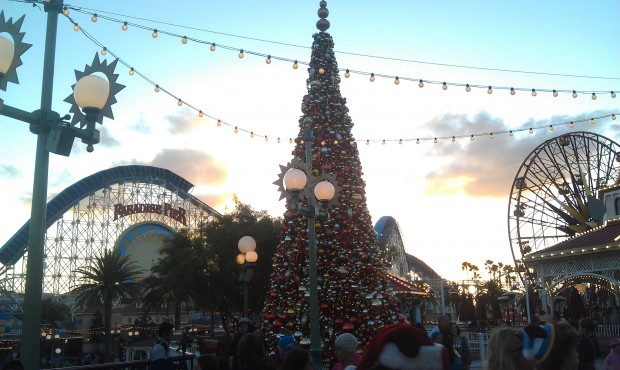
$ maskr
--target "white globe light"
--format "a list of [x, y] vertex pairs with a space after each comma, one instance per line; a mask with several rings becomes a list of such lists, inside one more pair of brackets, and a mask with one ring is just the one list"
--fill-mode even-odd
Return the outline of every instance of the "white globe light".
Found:
[[6, 74], [8, 70], [12, 63], [14, 55], [15, 47], [12, 41], [0, 35], [0, 73]]
[[100, 76], [92, 75], [88, 75], [81, 78], [76, 84], [74, 88], [74, 97], [77, 104], [82, 108], [95, 108], [102, 109], [105, 105], [108, 99], [110, 88], [108, 81]]
[[238, 248], [241, 253], [245, 254], [251, 251], [254, 251], [256, 247], [256, 243], [255, 239], [250, 236], [244, 236], [239, 240], [238, 244]]
[[284, 184], [286, 189], [293, 190], [300, 190], [304, 188], [306, 184], [307, 178], [305, 172], [299, 169], [293, 168], [287, 171], [284, 177]]
[[329, 201], [334, 197], [335, 193], [335, 188], [333, 184], [326, 180], [320, 182], [315, 186], [314, 191], [315, 197], [320, 201]]
[[61, 349], [60, 348], [56, 348], [55, 351], [55, 352], [57, 355], [61, 353]]
[[254, 251], [250, 251], [245, 254], [245, 258], [246, 262], [250, 263], [254, 263], [256, 262], [258, 258], [258, 254]]

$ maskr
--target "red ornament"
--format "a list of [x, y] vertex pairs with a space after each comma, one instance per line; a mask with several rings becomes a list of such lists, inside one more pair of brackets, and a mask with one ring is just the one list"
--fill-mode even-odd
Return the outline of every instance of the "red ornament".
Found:
[[354, 325], [352, 323], [348, 322], [343, 325], [343, 330], [347, 332], [353, 331], [354, 329]]

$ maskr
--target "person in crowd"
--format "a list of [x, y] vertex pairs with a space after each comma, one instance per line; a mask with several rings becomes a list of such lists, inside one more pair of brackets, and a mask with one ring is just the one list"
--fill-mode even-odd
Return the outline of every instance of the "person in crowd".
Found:
[[334, 352], [338, 361], [332, 368], [332, 370], [344, 370], [348, 366], [357, 366], [361, 362], [362, 356], [357, 353], [358, 342], [356, 337], [349, 333], [343, 333], [336, 338], [334, 344]]
[[620, 370], [620, 338], [614, 338], [610, 341], [609, 348], [610, 346], [610, 351], [609, 355], [605, 358], [604, 366], [605, 370]]
[[262, 337], [258, 333], [252, 332], [244, 334], [241, 338], [238, 343], [236, 356], [239, 370], [277, 370], [272, 360], [267, 355]]
[[314, 363], [309, 351], [298, 347], [290, 347], [285, 353], [282, 361], [278, 369], [281, 370], [314, 370]]
[[18, 360], [9, 360], [2, 368], [2, 370], [24, 370], [24, 367], [22, 363]]
[[431, 370], [449, 370], [447, 349], [430, 339], [425, 331], [406, 323], [385, 326], [377, 332], [366, 347], [362, 360], [355, 370], [414, 370], [418, 369]]
[[537, 368], [537, 361], [533, 359], [526, 359], [523, 354], [523, 341], [524, 331], [511, 327], [501, 327], [493, 332], [490, 337], [487, 345], [486, 356], [483, 367], [487, 370], [533, 370]]
[[297, 346], [294, 336], [290, 335], [283, 335], [278, 338], [277, 351], [275, 359], [275, 363], [276, 367], [280, 367], [283, 360], [287, 351]]
[[252, 332], [255, 328], [252, 324], [251, 320], [247, 318], [241, 318], [238, 323], [238, 327], [236, 332], [232, 339], [230, 348], [229, 353], [229, 364], [230, 370], [238, 370], [237, 355], [237, 348], [239, 340], [248, 332]]
[[578, 370], [596, 370], [595, 361], [600, 351], [599, 344], [594, 332], [595, 328], [595, 321], [591, 318], [584, 318], [579, 321], [579, 332], [580, 338], [576, 348], [579, 355], [579, 363]]
[[198, 346], [198, 352], [195, 359], [194, 364], [194, 370], [219, 370], [219, 362], [215, 355], [210, 353], [209, 352], [208, 344], [206, 338], [199, 338], [197, 342]]
[[[449, 325], [449, 330], [453, 347], [451, 353], [452, 361], [450, 361], [452, 370], [469, 370], [471, 363], [471, 357], [469, 349], [469, 345], [467, 339], [461, 334], [461, 330], [455, 322], [451, 322]], [[449, 354], [450, 358], [450, 349], [448, 347]]]
[[151, 365], [151, 370], [168, 370], [175, 369], [175, 365], [170, 359], [170, 342], [172, 338], [173, 326], [170, 322], [163, 322], [158, 328], [156, 341], [152, 349], [150, 357]]
[[450, 333], [449, 327], [451, 320], [449, 315], [445, 314], [439, 315], [437, 320], [438, 324], [429, 334], [430, 337], [433, 341], [442, 345], [450, 351], [448, 353], [449, 363], [451, 367], [454, 363], [455, 358], [453, 351], [449, 350], [454, 347], [453, 346], [452, 341], [452, 337]]
[[528, 359], [532, 359], [538, 361], [539, 365], [538, 369], [545, 370], [577, 370], [579, 363], [577, 349], [577, 334], [571, 324], [566, 321], [562, 321], [554, 324], [548, 323], [541, 325], [533, 325], [525, 327], [524, 346], [524, 356]]

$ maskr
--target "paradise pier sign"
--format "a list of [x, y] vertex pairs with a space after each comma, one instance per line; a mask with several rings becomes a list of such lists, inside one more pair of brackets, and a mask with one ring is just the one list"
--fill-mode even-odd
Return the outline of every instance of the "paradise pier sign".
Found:
[[134, 214], [145, 213], [150, 213], [163, 214], [181, 223], [185, 226], [187, 226], [186, 210], [180, 207], [176, 209], [172, 207], [172, 205], [168, 203], [162, 204], [136, 204], [130, 205], [114, 204], [114, 220]]

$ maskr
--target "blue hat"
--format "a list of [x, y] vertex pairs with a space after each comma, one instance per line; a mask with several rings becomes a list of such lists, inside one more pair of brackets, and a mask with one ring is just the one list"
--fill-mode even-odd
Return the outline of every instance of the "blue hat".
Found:
[[295, 340], [293, 336], [291, 335], [287, 336], [282, 336], [278, 341], [278, 347], [281, 349], [286, 349], [287, 346], [295, 342]]
[[555, 329], [553, 324], [547, 323], [540, 325], [530, 325], [525, 327], [525, 334], [523, 340], [523, 354], [526, 359], [535, 359], [539, 361], [544, 361], [551, 351], [555, 340]]

